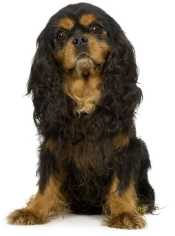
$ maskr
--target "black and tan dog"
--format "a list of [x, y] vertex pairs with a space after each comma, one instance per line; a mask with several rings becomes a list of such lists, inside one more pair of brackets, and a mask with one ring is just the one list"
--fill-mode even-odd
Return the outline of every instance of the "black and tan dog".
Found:
[[112, 18], [99, 8], [85, 3], [70, 5], [62, 9], [51, 18], [45, 28], [41, 33], [37, 41], [38, 45], [34, 59], [28, 84], [28, 93], [32, 93], [34, 108], [34, 119], [39, 132], [42, 137], [42, 142], [40, 147], [39, 170], [39, 191], [29, 202], [25, 208], [14, 211], [8, 218], [10, 224], [38, 224], [47, 222], [53, 216], [63, 214], [69, 211], [82, 214], [95, 214], [104, 213], [107, 225], [112, 227], [133, 229], [145, 227], [145, 222], [139, 209], [143, 209], [145, 214], [154, 210], [154, 192], [148, 181], [147, 172], [150, 166], [149, 156], [145, 143], [136, 137], [134, 119], [135, 111], [141, 100], [142, 94], [141, 90], [137, 85], [137, 70], [133, 48], [120, 27]]

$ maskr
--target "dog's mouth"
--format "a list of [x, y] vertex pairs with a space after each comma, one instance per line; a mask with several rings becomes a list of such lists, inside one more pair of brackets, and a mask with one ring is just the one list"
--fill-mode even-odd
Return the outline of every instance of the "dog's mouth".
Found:
[[87, 54], [83, 53], [78, 56], [76, 60], [75, 69], [79, 77], [83, 78], [87, 78], [92, 74], [94, 73], [95, 69], [95, 64], [94, 62]]
[[75, 77], [76, 75], [80, 78], [85, 79], [90, 78], [90, 76], [96, 75], [101, 73], [103, 69], [104, 64], [105, 62], [100, 63], [96, 62], [96, 60], [87, 53], [85, 52], [82, 53], [78, 55], [78, 56], [74, 58], [72, 65], [68, 68], [67, 68], [65, 72], [68, 74], [74, 74]]

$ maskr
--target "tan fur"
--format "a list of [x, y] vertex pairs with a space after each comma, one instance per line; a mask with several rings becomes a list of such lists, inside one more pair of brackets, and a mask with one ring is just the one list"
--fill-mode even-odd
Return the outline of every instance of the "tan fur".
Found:
[[129, 229], [136, 228], [143, 228], [145, 225], [145, 221], [137, 211], [137, 199], [134, 185], [131, 183], [126, 191], [120, 195], [117, 191], [117, 187], [119, 182], [117, 178], [114, 178], [110, 189], [106, 199], [106, 203], [104, 209], [105, 214], [107, 215], [107, 219], [106, 221], [108, 226], [119, 228], [125, 228]]
[[115, 216], [117, 217], [108, 217], [106, 221], [106, 222], [108, 226], [113, 228], [128, 229], [141, 229], [145, 227], [145, 221], [143, 217], [137, 213], [129, 212], [125, 212], [127, 213], [120, 213], [122, 214]]
[[92, 59], [98, 64], [103, 64], [105, 61], [107, 55], [110, 51], [110, 48], [108, 44], [103, 40], [99, 40], [94, 36], [87, 34], [86, 35], [87, 39], [88, 37], [88, 42], [89, 54]]
[[63, 196], [59, 190], [60, 184], [58, 180], [52, 177], [51, 177], [48, 184], [47, 185], [45, 191], [42, 193], [38, 193], [34, 196], [30, 200], [25, 208], [18, 210], [15, 211], [10, 214], [8, 218], [9, 223], [14, 224], [36, 224], [43, 223], [47, 222], [50, 216], [54, 216], [59, 214], [63, 214], [68, 208], [67, 204]]
[[60, 50], [58, 52], [55, 56], [56, 59], [63, 64], [65, 70], [67, 70], [72, 69], [75, 65], [76, 57], [76, 53], [74, 45], [72, 44], [72, 40], [70, 39], [64, 47]]
[[118, 134], [118, 135], [113, 138], [113, 145], [114, 149], [118, 149], [128, 146], [129, 142], [129, 138], [127, 134], [121, 133]]
[[86, 15], [82, 15], [79, 22], [80, 22], [80, 24], [84, 26], [88, 26], [88, 25], [92, 24], [93, 20], [94, 22], [96, 18], [95, 15], [91, 14], [84, 14]]
[[93, 111], [98, 103], [99, 103], [101, 96], [101, 85], [102, 79], [100, 75], [93, 75], [87, 80], [83, 79], [75, 76], [66, 78], [65, 85], [64, 90], [65, 88], [65, 93], [69, 96], [75, 101], [77, 105], [76, 110], [77, 113], [84, 112], [89, 113]]
[[117, 215], [124, 212], [128, 211], [130, 212], [134, 210], [135, 212], [136, 208], [136, 195], [135, 190], [133, 184], [130, 184], [130, 185], [126, 191], [121, 195], [123, 196], [118, 195], [117, 190], [118, 183], [118, 179], [116, 178], [115, 178], [111, 186], [109, 193], [107, 197], [106, 206], [108, 207], [108, 211], [110, 211], [110, 215]]
[[61, 28], [63, 28], [67, 30], [71, 30], [74, 26], [74, 22], [71, 18], [65, 17], [61, 19], [59, 19], [58, 23], [57, 21], [57, 26]]

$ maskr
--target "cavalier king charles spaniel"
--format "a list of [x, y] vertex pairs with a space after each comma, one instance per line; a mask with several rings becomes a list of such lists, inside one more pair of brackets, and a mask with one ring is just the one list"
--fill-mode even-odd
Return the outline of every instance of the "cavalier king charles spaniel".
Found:
[[146, 145], [141, 139], [137, 138], [134, 119], [136, 110], [142, 98], [142, 92], [137, 83], [138, 78], [137, 69], [133, 47], [116, 21], [101, 9], [92, 5], [84, 3], [80, 3], [67, 6], [52, 16], [44, 29], [39, 36], [37, 42], [37, 50], [34, 58], [28, 83], [28, 94], [31, 94], [34, 106], [34, 120], [42, 140], [40, 145], [38, 175], [39, 175], [38, 192], [31, 198], [26, 207], [15, 211], [9, 215], [8, 220], [11, 224], [29, 225], [46, 223], [53, 217], [71, 212], [79, 214], [104, 214], [106, 225], [117, 228], [134, 229], [142, 228], [146, 225], [142, 214], [153, 212], [155, 205], [154, 191], [148, 180], [148, 170], [151, 166]]

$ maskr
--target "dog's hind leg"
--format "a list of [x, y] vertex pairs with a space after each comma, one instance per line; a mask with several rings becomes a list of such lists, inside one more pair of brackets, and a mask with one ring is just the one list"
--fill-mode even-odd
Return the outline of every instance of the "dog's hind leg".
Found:
[[149, 158], [149, 156], [146, 145], [145, 146], [144, 142], [140, 141], [139, 146], [140, 144], [140, 155], [142, 155], [141, 160], [141, 165], [137, 183], [136, 184], [137, 195], [138, 201], [138, 209], [140, 212], [141, 213], [152, 213], [155, 209], [155, 194], [153, 189], [148, 179], [148, 170], [151, 166]]

